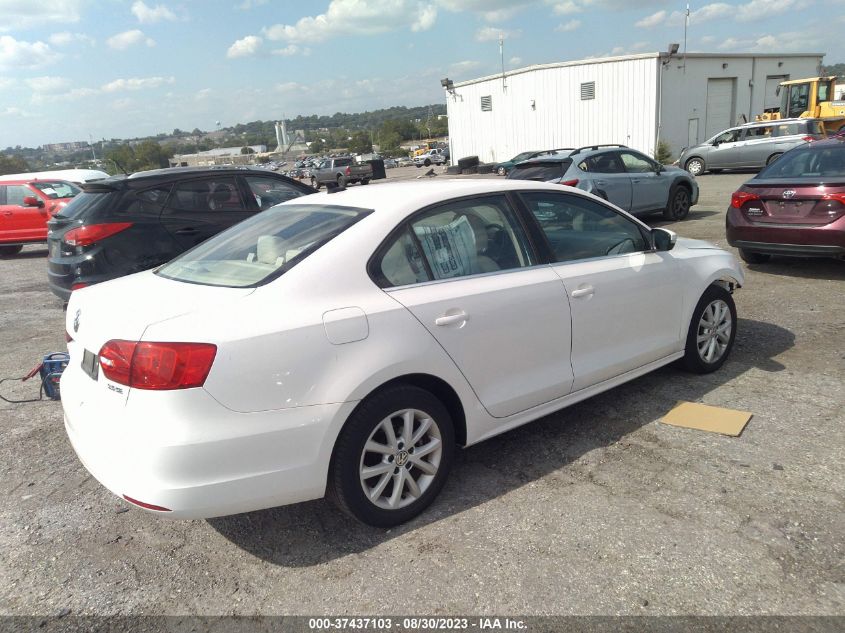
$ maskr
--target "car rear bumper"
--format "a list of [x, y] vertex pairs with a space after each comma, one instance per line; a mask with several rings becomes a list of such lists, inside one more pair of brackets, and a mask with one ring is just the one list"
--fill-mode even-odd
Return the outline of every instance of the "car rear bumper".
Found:
[[726, 236], [729, 244], [734, 247], [761, 253], [803, 256], [836, 256], [845, 255], [845, 216], [827, 224], [814, 226], [781, 224], [776, 226], [749, 222], [738, 209], [730, 208], [727, 213], [726, 222]]
[[149, 392], [133, 389], [127, 398], [111, 390], [103, 376], [96, 382], [81, 370], [79, 357], [72, 359], [61, 380], [65, 426], [70, 442], [86, 469], [112, 493], [166, 509], [146, 509], [164, 517], [182, 519], [222, 516], [315, 499], [324, 495], [333, 438], [328, 436], [338, 415], [348, 415], [355, 403], [312, 406], [245, 414], [229, 411], [201, 388], [170, 392]]

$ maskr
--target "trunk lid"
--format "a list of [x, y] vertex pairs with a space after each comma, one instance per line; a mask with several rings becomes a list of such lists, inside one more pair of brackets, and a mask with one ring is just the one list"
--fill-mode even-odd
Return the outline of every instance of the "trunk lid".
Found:
[[755, 196], [743, 202], [740, 208], [747, 219], [752, 223], [786, 225], [807, 226], [828, 224], [845, 214], [845, 181], [834, 184], [820, 184], [817, 179], [809, 183], [796, 178], [795, 182], [783, 182], [751, 181], [743, 186], [742, 190]]

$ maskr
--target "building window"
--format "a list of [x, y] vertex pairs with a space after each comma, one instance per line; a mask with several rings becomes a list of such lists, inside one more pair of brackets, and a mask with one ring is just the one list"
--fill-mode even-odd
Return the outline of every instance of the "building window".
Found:
[[590, 100], [595, 98], [595, 81], [591, 82], [581, 83], [580, 89], [581, 95], [581, 100]]
[[481, 111], [492, 111], [492, 96], [481, 96]]

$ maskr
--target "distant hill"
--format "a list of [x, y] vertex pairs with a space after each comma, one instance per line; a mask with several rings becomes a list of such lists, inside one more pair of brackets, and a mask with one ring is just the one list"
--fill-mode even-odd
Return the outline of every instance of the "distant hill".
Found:
[[839, 79], [838, 83], [845, 83], [845, 63], [836, 63], [838, 64], [825, 65], [823, 71], [824, 75], [836, 75]]

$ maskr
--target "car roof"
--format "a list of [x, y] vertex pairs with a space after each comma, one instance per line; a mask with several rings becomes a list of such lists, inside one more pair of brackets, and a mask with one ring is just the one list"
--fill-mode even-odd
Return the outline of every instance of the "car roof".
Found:
[[375, 186], [358, 186], [333, 193], [321, 192], [288, 201], [282, 204], [311, 204], [354, 207], [374, 210], [379, 214], [405, 214], [409, 211], [455, 198], [469, 196], [500, 193], [511, 191], [544, 189], [554, 191], [564, 191], [562, 186], [554, 184], [520, 180], [501, 180], [489, 178], [461, 178], [447, 179], [433, 178], [431, 179], [383, 183]]
[[131, 174], [121, 174], [112, 176], [106, 179], [86, 183], [86, 191], [101, 188], [118, 188], [131, 182], [142, 182], [150, 180], [165, 182], [171, 182], [194, 177], [200, 177], [208, 175], [252, 175], [265, 176], [270, 175], [279, 179], [296, 182], [295, 180], [267, 169], [256, 168], [249, 166], [242, 166], [226, 165], [224, 166], [192, 167], [178, 167], [157, 169], [135, 172]]

